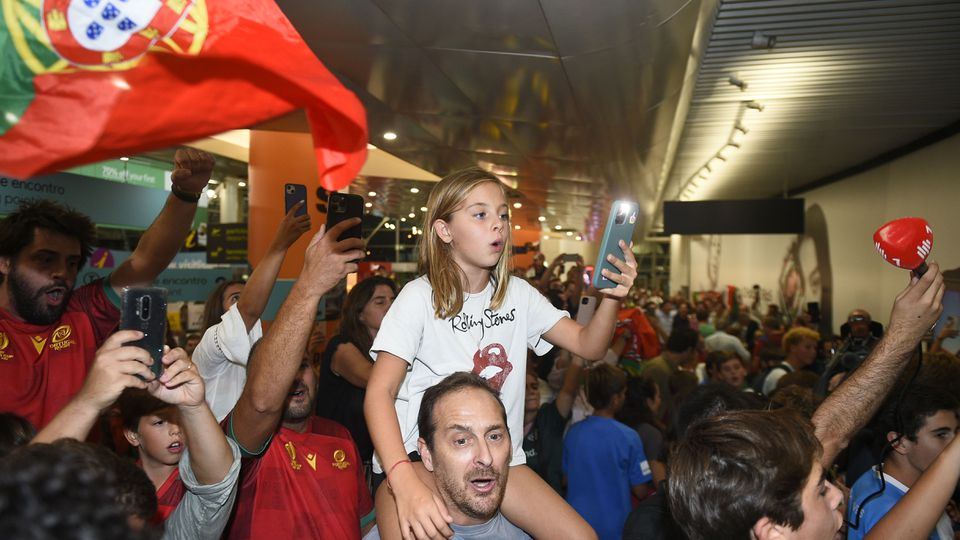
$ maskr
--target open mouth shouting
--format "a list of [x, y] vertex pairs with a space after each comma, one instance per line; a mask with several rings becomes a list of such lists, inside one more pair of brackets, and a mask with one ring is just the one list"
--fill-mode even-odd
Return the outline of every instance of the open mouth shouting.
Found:
[[502, 252], [504, 248], [504, 242], [502, 239], [498, 239], [490, 244], [493, 250], [498, 253]]
[[183, 451], [183, 446], [181, 441], [176, 441], [167, 446], [167, 451], [173, 454], [179, 454]]
[[63, 286], [54, 286], [44, 289], [44, 296], [49, 305], [57, 306], [62, 304], [67, 294], [67, 289]]
[[498, 483], [500, 475], [490, 468], [489, 470], [484, 471], [480, 471], [471, 476], [467, 482], [468, 486], [479, 495], [484, 495], [492, 493], [496, 487]]

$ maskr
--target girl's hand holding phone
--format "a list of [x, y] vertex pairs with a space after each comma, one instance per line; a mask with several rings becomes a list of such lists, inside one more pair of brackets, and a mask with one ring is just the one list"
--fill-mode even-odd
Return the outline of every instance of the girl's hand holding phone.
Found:
[[632, 243], [628, 245], [625, 241], [621, 240], [618, 243], [624, 254], [624, 259], [618, 258], [612, 254], [607, 254], [607, 261], [619, 270], [619, 273], [611, 271], [605, 268], [601, 269], [602, 275], [607, 279], [615, 283], [617, 287], [601, 289], [601, 292], [605, 295], [619, 299], [625, 298], [629, 292], [637, 276], [637, 263], [634, 255], [632, 251]]

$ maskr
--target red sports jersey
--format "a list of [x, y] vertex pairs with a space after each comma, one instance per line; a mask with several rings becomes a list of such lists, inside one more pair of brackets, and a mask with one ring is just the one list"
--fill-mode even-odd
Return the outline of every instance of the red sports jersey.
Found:
[[[289, 538], [296, 539], [360, 539], [360, 519], [370, 513], [373, 507], [355, 444], [346, 428], [335, 422], [315, 416], [309, 422], [305, 434], [282, 428], [275, 434], [266, 452], [258, 458], [244, 458], [233, 518], [227, 529], [226, 538], [233, 539]], [[228, 425], [229, 416], [223, 424]]]
[[6, 310], [0, 309], [0, 411], [14, 413], [24, 417], [40, 429], [46, 425], [80, 389], [98, 347], [117, 327], [119, 320], [119, 310], [106, 295], [103, 280], [98, 280], [73, 291], [67, 307], [60, 320], [48, 326], [36, 326], [14, 319]]
[[178, 467], [173, 470], [169, 476], [156, 492], [158, 503], [158, 507], [157, 512], [151, 522], [152, 525], [158, 525], [164, 522], [177, 507], [180, 503], [186, 492], [186, 487], [179, 475], [179, 469]]

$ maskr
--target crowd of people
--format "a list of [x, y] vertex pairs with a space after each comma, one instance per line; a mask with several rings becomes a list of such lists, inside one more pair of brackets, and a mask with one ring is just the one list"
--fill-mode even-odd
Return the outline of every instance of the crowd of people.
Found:
[[225, 282], [210, 292], [202, 331], [156, 359], [133, 344], [143, 333], [119, 328], [118, 294], [126, 286], [149, 284], [176, 254], [213, 166], [212, 157], [197, 150], [178, 151], [169, 200], [130, 257], [106, 278], [75, 288], [78, 273], [95, 244], [94, 227], [87, 217], [48, 201], [28, 202], [0, 221], [0, 538], [335, 538], [592, 539], [954, 538], [960, 518], [953, 500], [959, 476], [960, 360], [941, 345], [958, 331], [949, 323], [938, 336], [926, 335], [941, 313], [945, 283], [936, 263], [895, 297], [886, 329], [855, 305], [837, 336], [811, 313], [789, 319], [759, 299], [706, 293], [690, 298], [634, 287], [638, 268], [630, 244], [608, 257], [618, 272], [602, 271], [615, 287], [588, 289], [583, 258], [560, 254], [548, 265], [540, 252], [530, 268], [513, 268], [507, 196], [498, 178], [476, 167], [449, 174], [430, 192], [419, 251], [421, 276], [402, 286], [379, 275], [358, 281], [345, 298], [337, 335], [319, 340], [315, 320], [320, 299], [356, 268], [365, 251], [359, 238], [338, 239], [356, 220], [345, 221], [309, 238], [301, 271], [272, 322], [260, 321], [286, 252], [311, 226], [292, 208], [246, 282]]

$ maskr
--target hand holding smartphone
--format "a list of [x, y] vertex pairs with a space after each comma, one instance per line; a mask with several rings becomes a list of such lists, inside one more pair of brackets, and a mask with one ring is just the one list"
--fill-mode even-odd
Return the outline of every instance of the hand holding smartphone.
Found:
[[[326, 225], [326, 231], [341, 222], [353, 218], [362, 218], [364, 205], [364, 199], [359, 195], [334, 192], [330, 194], [328, 206], [328, 213]], [[362, 239], [362, 228], [361, 223], [349, 228], [339, 236], [338, 241], [348, 238], [355, 238]]]
[[302, 184], [286, 183], [284, 189], [285, 214], [289, 213], [292, 208], [299, 202], [303, 201], [304, 203], [297, 211], [295, 215], [298, 216], [302, 216], [307, 214], [307, 207], [306, 203], [307, 197], [306, 186]]
[[142, 287], [127, 287], [122, 290], [121, 297], [121, 309], [120, 330], [138, 330], [144, 334], [142, 339], [124, 345], [140, 347], [148, 351], [153, 359], [153, 363], [150, 367], [155, 377], [159, 377], [163, 371], [162, 359], [167, 327], [167, 290], [162, 288]]
[[593, 286], [597, 289], [606, 289], [615, 288], [618, 284], [603, 276], [602, 270], [606, 269], [613, 273], [621, 273], [618, 269], [607, 260], [607, 256], [612, 254], [619, 259], [624, 260], [624, 254], [619, 244], [621, 239], [629, 246], [639, 214], [639, 206], [636, 202], [621, 200], [617, 200], [612, 205], [598, 255], [593, 281]]

